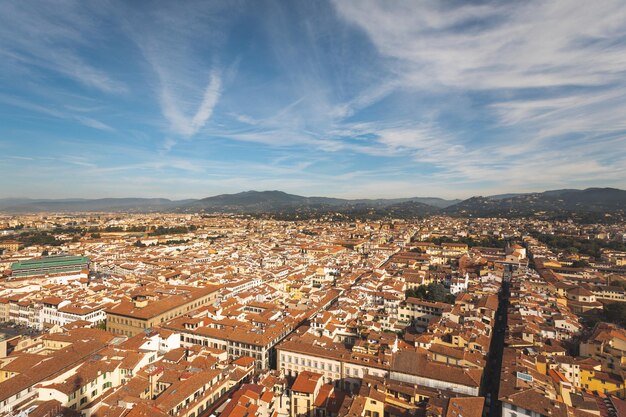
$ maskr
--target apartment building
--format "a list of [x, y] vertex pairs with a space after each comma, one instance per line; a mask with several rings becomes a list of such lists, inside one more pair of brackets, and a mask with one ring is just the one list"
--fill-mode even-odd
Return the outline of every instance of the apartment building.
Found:
[[42, 308], [41, 311], [41, 319], [43, 327], [48, 327], [56, 325], [63, 326], [79, 320], [88, 321], [95, 324], [106, 321], [106, 315], [104, 305], [78, 305], [69, 300], [64, 300], [58, 297], [47, 297], [41, 301]]
[[201, 307], [213, 304], [217, 298], [219, 286], [215, 285], [208, 285], [203, 287], [165, 286], [152, 289], [142, 289], [131, 295], [130, 300], [125, 300], [113, 307], [106, 310], [106, 326], [107, 330], [117, 334], [132, 336], [144, 330], [181, 316]]
[[314, 404], [317, 397], [323, 384], [323, 375], [316, 373], [306, 371], [299, 373], [292, 386], [290, 393], [290, 417], [310, 417], [313, 410], [314, 412]]
[[100, 360], [96, 361], [87, 361], [78, 367], [71, 369], [64, 373], [50, 380], [42, 382], [41, 386], [38, 390], [38, 399], [42, 401], [55, 400], [67, 407], [74, 410], [81, 410], [99, 398], [109, 390], [118, 387], [121, 383], [120, 360]]
[[323, 375], [323, 381], [350, 392], [357, 392], [363, 376], [367, 374], [383, 377], [387, 375], [391, 362], [391, 355], [374, 355], [353, 353], [342, 345], [330, 342], [320, 342], [313, 340], [304, 341], [301, 337], [297, 337], [277, 345], [277, 368], [289, 376], [296, 377], [302, 372], [311, 372]]
[[400, 304], [398, 311], [398, 317], [400, 322], [407, 325], [412, 324], [418, 327], [426, 328], [431, 320], [441, 318], [445, 310], [451, 308], [450, 304], [425, 300], [413, 297], [408, 297], [405, 301]]
[[28, 363], [19, 370], [14, 369], [13, 375], [7, 380], [0, 382], [0, 414], [9, 413], [17, 409], [22, 405], [38, 397], [38, 390], [34, 387], [38, 384], [61, 375], [70, 373], [83, 363], [85, 359], [102, 350], [112, 338], [95, 330], [87, 332], [82, 332], [67, 337], [68, 342], [66, 346], [55, 351], [53, 355], [48, 356], [44, 355], [36, 364]]
[[273, 361], [274, 346], [282, 340], [293, 331], [294, 325], [288, 322], [275, 322], [262, 328], [253, 326], [249, 323], [241, 322], [239, 326], [233, 323], [229, 326], [221, 325], [205, 325], [205, 321], [201, 318], [183, 317], [168, 323], [163, 327], [181, 334], [182, 346], [198, 345], [221, 349], [227, 352], [230, 359], [234, 359], [240, 356], [248, 356], [254, 358], [257, 369], [269, 369]]

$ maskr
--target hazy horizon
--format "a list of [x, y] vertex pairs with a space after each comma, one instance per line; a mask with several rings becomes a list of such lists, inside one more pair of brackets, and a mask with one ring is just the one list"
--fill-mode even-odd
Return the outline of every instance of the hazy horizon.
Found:
[[[115, 199], [128, 199], [132, 198], [153, 199], [168, 199], [173, 201], [180, 200], [198, 200], [225, 194], [237, 194], [247, 192], [271, 192], [275, 191], [286, 192], [282, 190], [243, 190], [238, 192], [207, 195], [196, 197], [172, 198], [165, 196], [138, 196], [134, 195], [120, 196], [74, 197], [70, 196], [66, 197], [46, 197], [8, 196], [6, 197], [0, 196], [0, 200], [22, 199], [27, 200], [83, 200], [106, 199], [110, 198]], [[554, 190], [536, 190], [525, 192], [515, 192], [496, 194], [478, 194], [466, 196], [454, 197], [443, 197], [435, 195], [423, 195], [419, 194], [400, 196], [378, 197], [347, 197], [328, 195], [306, 195], [297, 193], [287, 193], [309, 198], [318, 197], [322, 197], [344, 199], [352, 200], [365, 199], [393, 199], [416, 198], [438, 198], [449, 201], [456, 200], [462, 200], [480, 196], [485, 197], [510, 194], [519, 194], [540, 193], [548, 191], [556, 191]], [[615, 187], [586, 187], [589, 188], [617, 188]]]

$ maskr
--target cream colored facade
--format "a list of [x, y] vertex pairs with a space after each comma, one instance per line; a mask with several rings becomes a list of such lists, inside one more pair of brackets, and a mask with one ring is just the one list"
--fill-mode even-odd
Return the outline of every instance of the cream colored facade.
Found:
[[76, 389], [68, 393], [53, 387], [45, 387], [48, 385], [62, 382], [67, 379], [72, 377], [79, 367], [73, 369], [52, 380], [43, 382], [41, 387], [38, 391], [38, 399], [42, 401], [56, 400], [66, 407], [75, 410], [82, 410], [96, 400], [101, 397], [103, 392], [107, 391], [108, 389], [118, 387], [121, 383], [121, 375], [119, 365], [107, 373], [106, 371], [100, 373], [91, 380], [84, 380], [80, 379], [80, 386], [76, 384]]
[[309, 417], [314, 409], [314, 402], [319, 393], [320, 389], [323, 384], [323, 378], [320, 378], [317, 382], [312, 392], [307, 392], [297, 391], [292, 389], [290, 393], [290, 417], [300, 417], [304, 416]]
[[400, 304], [398, 311], [398, 318], [401, 323], [408, 324], [413, 324], [419, 327], [427, 327], [428, 323], [434, 318], [441, 318], [446, 304], [421, 300], [414, 298], [409, 298], [407, 301]]
[[324, 383], [333, 383], [335, 387], [342, 388], [349, 391], [357, 392], [363, 377], [366, 374], [384, 377], [389, 373], [382, 365], [376, 366], [361, 364], [334, 359], [314, 356], [307, 354], [294, 352], [283, 350], [279, 347], [277, 350], [278, 369], [284, 371], [287, 376], [296, 376], [299, 372], [306, 371], [318, 373], [323, 375]]

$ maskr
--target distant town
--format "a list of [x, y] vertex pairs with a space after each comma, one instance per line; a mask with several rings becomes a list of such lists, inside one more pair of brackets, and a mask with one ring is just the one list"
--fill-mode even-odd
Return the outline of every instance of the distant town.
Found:
[[626, 226], [624, 222], [581, 223], [568, 219], [559, 220], [447, 217], [439, 214], [419, 218], [341, 221], [324, 218], [290, 221], [238, 214], [124, 213], [3, 214], [0, 225], [0, 416], [76, 416], [290, 417], [529, 416], [596, 416], [625, 407], [626, 321]]

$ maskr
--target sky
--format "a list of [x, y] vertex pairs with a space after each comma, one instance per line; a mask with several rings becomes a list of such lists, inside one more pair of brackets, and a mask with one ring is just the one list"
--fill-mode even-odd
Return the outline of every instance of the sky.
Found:
[[185, 199], [251, 190], [280, 190], [301, 195], [367, 198], [430, 196], [449, 198], [594, 186], [626, 188], [626, 4], [623, 0], [511, 1], [400, 0], [272, 1], [51, 1], [7, 0], [0, 3], [0, 197], [52, 198], [155, 197]]

